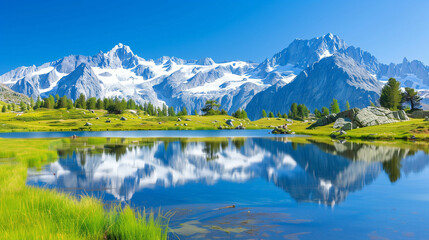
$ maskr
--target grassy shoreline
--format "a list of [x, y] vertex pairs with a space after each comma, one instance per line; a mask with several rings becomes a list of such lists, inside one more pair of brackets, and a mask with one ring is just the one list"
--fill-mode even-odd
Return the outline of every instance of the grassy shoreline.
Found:
[[[306, 129], [312, 122], [295, 121], [291, 124], [282, 118], [264, 118], [254, 121], [239, 119], [227, 115], [205, 116], [197, 116], [193, 115], [176, 117], [158, 117], [150, 116], [129, 112], [119, 115], [109, 115], [105, 110], [99, 110], [91, 111], [79, 109], [68, 110], [64, 109], [43, 109], [22, 114], [9, 112], [0, 114], [0, 132], [31, 132], [74, 131], [121, 131], [144, 130], [218, 130], [220, 126], [224, 130], [229, 130], [241, 124], [247, 129], [271, 129], [275, 126], [286, 124], [290, 124], [289, 128], [297, 134], [301, 134], [315, 136], [334, 137], [339, 139], [398, 140], [429, 141], [429, 122], [419, 119], [363, 128], [347, 131], [347, 134], [340, 136], [333, 127], [333, 124], [312, 129]], [[234, 127], [228, 126], [225, 122], [226, 119], [233, 119]], [[85, 126], [86, 123], [90, 123], [90, 126]], [[126, 120], [120, 120], [123, 116]]]
[[27, 171], [27, 167], [39, 167], [57, 159], [56, 147], [71, 141], [67, 139], [0, 139], [0, 235], [6, 239], [167, 239], [168, 229], [168, 221], [161, 216], [156, 218], [153, 213], [139, 213], [128, 207], [122, 208], [118, 206], [114, 207], [110, 210], [106, 210], [100, 200], [85, 196], [78, 199], [68, 194], [58, 192], [54, 190], [42, 189], [31, 187], [25, 185]]

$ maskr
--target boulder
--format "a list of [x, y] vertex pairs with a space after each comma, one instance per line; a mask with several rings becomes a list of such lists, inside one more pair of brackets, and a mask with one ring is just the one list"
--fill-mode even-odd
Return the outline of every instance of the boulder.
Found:
[[192, 120], [188, 118], [186, 119], [184, 120], [186, 121], [190, 121]]
[[112, 122], [109, 120], [104, 121], [107, 123], [108, 123]]
[[182, 121], [181, 118], [178, 118], [177, 121], [178, 122]]
[[125, 121], [127, 120], [125, 117], [121, 117], [120, 120]]
[[424, 120], [425, 121], [429, 121], [429, 116], [426, 116]]
[[226, 124], [232, 127], [234, 126], [233, 121], [235, 120], [229, 119], [226, 121]]
[[361, 109], [356, 108], [338, 113], [339, 114], [331, 114], [327, 116], [321, 118], [307, 128], [309, 129], [330, 124], [334, 122], [334, 128], [342, 128], [347, 121], [350, 120], [351, 124], [346, 127], [352, 129], [362, 127], [372, 126], [390, 123], [409, 120], [409, 119], [403, 110], [397, 111], [391, 111], [387, 109], [379, 107], [369, 107]]
[[353, 128], [353, 124], [350, 122], [345, 122], [343, 126], [342, 125], [341, 130], [352, 130]]
[[86, 122], [84, 126], [92, 126], [92, 124], [88, 122]]
[[344, 118], [338, 118], [335, 122], [333, 126], [333, 128], [342, 128], [346, 122]]

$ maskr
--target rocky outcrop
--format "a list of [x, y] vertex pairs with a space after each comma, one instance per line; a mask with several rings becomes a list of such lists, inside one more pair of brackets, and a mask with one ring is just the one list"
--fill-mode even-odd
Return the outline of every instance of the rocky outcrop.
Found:
[[[391, 111], [387, 109], [379, 107], [369, 107], [361, 109], [355, 108], [336, 114], [331, 114], [327, 116], [323, 117], [319, 119], [314, 123], [307, 128], [310, 129], [320, 126], [324, 126], [335, 122], [334, 128], [340, 128], [344, 130], [350, 130], [359, 127], [365, 127], [379, 125], [401, 121], [409, 120], [409, 119], [403, 110], [395, 111]], [[350, 121], [346, 121], [346, 119]]]

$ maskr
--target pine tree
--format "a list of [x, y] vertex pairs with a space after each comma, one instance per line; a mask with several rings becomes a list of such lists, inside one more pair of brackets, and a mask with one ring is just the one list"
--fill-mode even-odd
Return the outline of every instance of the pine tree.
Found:
[[262, 118], [266, 118], [267, 116], [267, 114], [265, 110], [263, 108], [262, 113]]
[[184, 106], [181, 112], [181, 113], [183, 116], [187, 116], [188, 114], [186, 107]]
[[103, 101], [100, 99], [98, 99], [96, 105], [96, 109], [104, 109], [105, 108], [104, 105], [104, 101]]
[[291, 107], [290, 108], [290, 113], [288, 114], [290, 118], [294, 119], [298, 118], [298, 107], [297, 103], [292, 103]]
[[346, 110], [350, 110], [350, 105], [348, 100], [346, 103]]
[[274, 113], [270, 111], [269, 114], [269, 118], [274, 118]]
[[284, 120], [285, 119], [289, 118], [288, 117], [288, 116], [285, 112], [283, 115]]
[[396, 81], [396, 79], [392, 78], [390, 78], [385, 86], [381, 89], [380, 104], [381, 106], [392, 110], [396, 110], [400, 108], [401, 106], [402, 98], [402, 94], [400, 88], [400, 82]]
[[84, 94], [82, 92], [79, 97], [76, 101], [76, 108], [79, 108], [86, 109], [86, 98]]
[[422, 99], [418, 94], [418, 93], [415, 89], [407, 87], [406, 86], [405, 91], [402, 95], [403, 95], [403, 102], [409, 102], [411, 107], [411, 111], [416, 110], [421, 108], [421, 104], [420, 103]]
[[6, 105], [3, 105], [2, 110], [2, 112], [6, 112], [7, 108]]
[[21, 111], [25, 111], [27, 108], [26, 104], [22, 101], [20, 103], [20, 109]]
[[198, 112], [195, 108], [194, 113], [195, 114], [193, 115], [198, 116]]
[[340, 111], [339, 105], [337, 99], [333, 99], [332, 103], [331, 104], [330, 109], [331, 113], [339, 113]]
[[171, 105], [168, 109], [168, 116], [176, 116], [176, 114], [174, 109]]
[[60, 98], [57, 105], [58, 105], [58, 108], [67, 108], [68, 104], [68, 101], [67, 96], [64, 95], [64, 96]]
[[330, 114], [329, 109], [326, 107], [322, 107], [322, 116], [326, 116]]
[[321, 118], [322, 117], [322, 113], [316, 108], [315, 107], [314, 113], [317, 118]]

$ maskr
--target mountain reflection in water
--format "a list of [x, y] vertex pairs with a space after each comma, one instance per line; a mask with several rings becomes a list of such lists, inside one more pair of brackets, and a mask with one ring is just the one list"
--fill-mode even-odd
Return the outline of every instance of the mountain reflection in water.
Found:
[[[131, 145], [109, 144], [98, 146], [72, 146], [58, 151], [60, 157], [58, 161], [44, 167], [41, 173], [33, 169], [29, 169], [27, 184], [62, 189], [69, 192], [77, 190], [87, 192], [95, 191], [110, 194], [117, 200], [132, 201], [134, 193], [147, 189], [160, 189], [195, 184], [202, 186], [215, 185], [220, 181], [245, 183], [253, 179], [264, 179], [286, 192], [297, 202], [313, 202], [330, 206], [343, 202], [350, 193], [357, 191], [372, 183], [384, 170], [392, 183], [401, 179], [401, 169], [404, 174], [421, 171], [428, 165], [429, 159], [426, 155], [416, 158], [406, 158], [416, 154], [417, 151], [391, 146], [381, 146], [347, 142], [318, 142], [310, 139], [305, 143], [290, 142], [287, 138], [213, 138], [211, 139], [158, 139], [147, 140], [142, 144]], [[247, 191], [244, 184], [243, 191]]]

